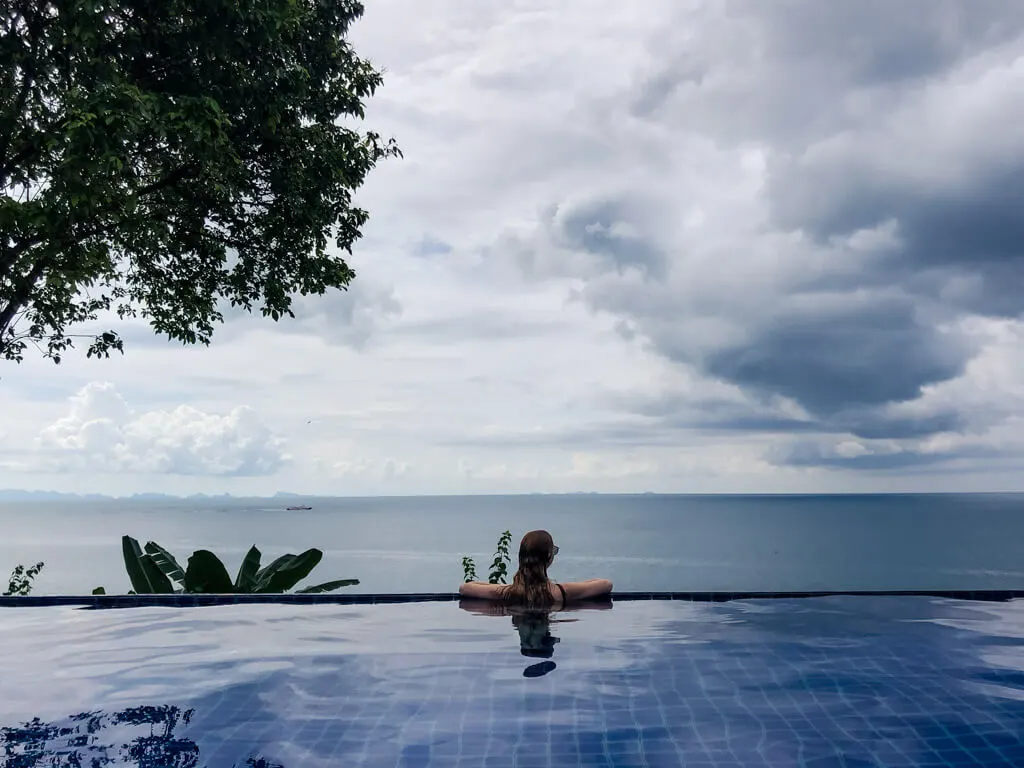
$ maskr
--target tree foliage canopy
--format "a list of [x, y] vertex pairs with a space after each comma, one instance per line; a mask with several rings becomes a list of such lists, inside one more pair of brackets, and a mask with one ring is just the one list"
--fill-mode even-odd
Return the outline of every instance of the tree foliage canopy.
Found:
[[[364, 115], [364, 104], [381, 82], [381, 73], [354, 53], [345, 34], [364, 9], [357, 0], [0, 0], [0, 358], [22, 360], [30, 343], [58, 363], [84, 321], [143, 316], [156, 332], [186, 343], [209, 343], [223, 300], [275, 319], [290, 314], [291, 297], [345, 287], [355, 275], [339, 253], [350, 253], [368, 214], [352, 204], [352, 195], [379, 160], [400, 153], [394, 142], [353, 127]], [[87, 334], [90, 357], [123, 348], [115, 330]]]

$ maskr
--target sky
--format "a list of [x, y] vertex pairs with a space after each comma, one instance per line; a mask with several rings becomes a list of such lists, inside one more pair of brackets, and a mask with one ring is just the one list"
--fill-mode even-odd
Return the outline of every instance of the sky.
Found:
[[369, 104], [366, 127], [397, 139], [406, 156], [380, 164], [356, 199], [372, 216], [350, 262], [358, 274], [349, 291], [299, 301], [294, 321], [231, 315], [208, 347], [186, 348], [127, 324], [125, 357], [99, 361], [73, 355], [59, 366], [36, 358], [0, 369], [0, 487], [125, 494], [137, 492], [267, 494], [280, 490], [331, 495], [562, 492], [783, 493], [1023, 490], [1024, 472], [1024, 4], [993, 0], [707, 0], [547, 0], [372, 0], [350, 36], [355, 49], [386, 70], [384, 85]]

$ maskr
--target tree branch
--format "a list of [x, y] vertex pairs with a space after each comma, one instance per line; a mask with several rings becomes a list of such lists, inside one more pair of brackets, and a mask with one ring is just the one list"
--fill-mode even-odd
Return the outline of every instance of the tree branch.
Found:
[[192, 178], [199, 169], [198, 165], [194, 163], [186, 163], [175, 170], [162, 179], [142, 187], [136, 194], [140, 197], [171, 186], [185, 180]]
[[3, 253], [5, 254], [0, 262], [0, 279], [4, 278], [6, 274], [13, 266], [21, 255], [22, 255], [31, 248], [42, 243], [46, 238], [41, 235], [37, 235], [22, 242], [18, 242], [16, 246], [4, 249]]
[[[49, 264], [48, 254], [43, 254], [28, 274], [21, 279], [11, 276], [10, 280], [17, 286], [8, 306], [0, 312], [0, 334], [6, 328], [17, 309], [27, 301], [32, 288]], [[44, 242], [46, 238], [42, 235], [37, 235], [21, 243], [17, 247], [10, 249], [4, 260], [5, 264], [0, 264], [0, 278], [11, 268], [17, 259], [31, 248]], [[69, 234], [59, 240], [60, 249], [67, 248], [70, 244], [80, 242], [90, 237], [105, 235], [121, 223], [112, 222], [75, 235]]]
[[[31, 20], [25, 19], [31, 42], [30, 61], [33, 66], [29, 68], [22, 64], [21, 68], [23, 80], [21, 89], [16, 100], [14, 109], [9, 122], [9, 129], [0, 141], [0, 160], [3, 164], [0, 168], [0, 190], [6, 186], [6, 181], [11, 171], [20, 160], [22, 154], [8, 162], [6, 155], [13, 139], [16, 128], [27, 102], [30, 91], [35, 82], [38, 50], [39, 17], [38, 13], [33, 13]], [[23, 10], [21, 17], [25, 18]]]
[[[36, 235], [18, 243], [13, 247], [3, 249], [0, 253], [4, 254], [0, 260], [0, 279], [13, 266], [17, 259], [30, 249], [44, 242], [46, 238], [44, 235]], [[199, 167], [194, 164], [187, 164], [180, 167], [163, 179], [143, 187], [136, 193], [137, 198], [167, 187], [184, 180]], [[75, 236], [64, 237], [64, 242], [79, 242], [85, 239], [114, 229], [121, 222], [115, 222], [104, 227], [98, 227]]]
[[15, 290], [7, 307], [0, 311], [0, 335], [6, 331], [11, 320], [30, 298], [31, 291], [42, 275], [47, 265], [47, 259], [41, 258], [33, 267], [28, 275], [24, 276]]

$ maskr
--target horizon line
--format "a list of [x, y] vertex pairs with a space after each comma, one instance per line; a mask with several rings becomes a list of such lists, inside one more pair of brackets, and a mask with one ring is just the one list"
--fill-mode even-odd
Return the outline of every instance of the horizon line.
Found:
[[1024, 490], [948, 491], [838, 491], [816, 492], [691, 492], [681, 491], [663, 492], [645, 491], [623, 492], [581, 491], [545, 492], [536, 491], [464, 493], [350, 494], [308, 494], [280, 491], [267, 495], [248, 495], [196, 493], [185, 495], [178, 495], [156, 492], [142, 492], [120, 495], [102, 493], [70, 492], [46, 490], [0, 489], [0, 503], [24, 501], [130, 501], [135, 500], [166, 501], [213, 500], [222, 499], [267, 501], [296, 500], [381, 499], [414, 498], [473, 498], [535, 496], [556, 497], [579, 496], [628, 497], [652, 496], [659, 497], [838, 497], [927, 496], [1008, 495], [1024, 495]]

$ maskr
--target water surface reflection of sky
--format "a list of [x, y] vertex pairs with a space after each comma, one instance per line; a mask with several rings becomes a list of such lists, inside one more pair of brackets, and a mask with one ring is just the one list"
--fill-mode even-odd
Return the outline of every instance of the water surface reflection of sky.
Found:
[[1024, 760], [1024, 602], [971, 603], [925, 598], [835, 598], [709, 604], [641, 601], [551, 613], [523, 611], [473, 602], [354, 606], [255, 605], [184, 609], [150, 608], [102, 611], [61, 608], [4, 608], [0, 625], [0, 711], [6, 766], [74, 765], [73, 752], [111, 766], [229, 766], [444, 765], [470, 761], [483, 765], [681, 765], [692, 761], [710, 766], [844, 765], [961, 765], [1020, 766]]

